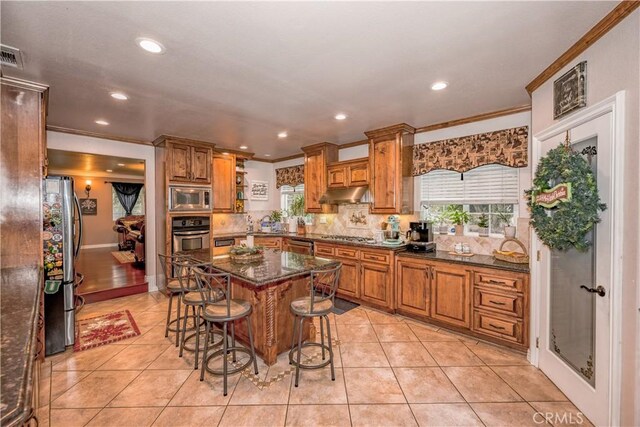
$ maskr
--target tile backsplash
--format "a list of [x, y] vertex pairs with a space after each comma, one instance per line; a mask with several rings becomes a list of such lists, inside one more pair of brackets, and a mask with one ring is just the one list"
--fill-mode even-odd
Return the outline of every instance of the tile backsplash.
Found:
[[[307, 232], [311, 233], [348, 235], [364, 237], [374, 237], [374, 230], [380, 229], [381, 223], [387, 219], [389, 215], [378, 215], [368, 213], [368, 205], [363, 204], [355, 205], [340, 205], [336, 214], [318, 214], [313, 216], [313, 224], [307, 226]], [[460, 236], [435, 234], [434, 237], [438, 250], [453, 251], [455, 243], [465, 243], [469, 244], [473, 253], [491, 255], [494, 249], [499, 249], [504, 239], [500, 237], [482, 237], [471, 235]], [[262, 218], [269, 215], [272, 211], [252, 211], [245, 215], [228, 214], [212, 214], [212, 234], [246, 231], [247, 216], [250, 214], [255, 224]], [[530, 251], [530, 230], [528, 218], [519, 218], [517, 224], [517, 237]], [[409, 215], [400, 215], [400, 228], [404, 232], [409, 229], [409, 222], [419, 219], [419, 212]], [[510, 250], [520, 250], [516, 244], [510, 243], [504, 248]]]

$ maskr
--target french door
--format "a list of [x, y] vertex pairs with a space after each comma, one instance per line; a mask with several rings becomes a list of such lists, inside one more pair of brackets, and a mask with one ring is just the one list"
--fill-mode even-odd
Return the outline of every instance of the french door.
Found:
[[[540, 292], [540, 320], [539, 367], [595, 425], [611, 425], [610, 403], [611, 355], [611, 319], [610, 315], [612, 274], [612, 214], [613, 174], [612, 157], [613, 114], [609, 112], [580, 125], [570, 129], [571, 148], [582, 155], [589, 163], [597, 179], [600, 198], [609, 208], [600, 214], [601, 221], [585, 237], [593, 243], [587, 252], [581, 252], [573, 248], [564, 252], [550, 249], [538, 241], [541, 254], [539, 266]], [[563, 143], [565, 138], [563, 133], [539, 142], [541, 155]]]

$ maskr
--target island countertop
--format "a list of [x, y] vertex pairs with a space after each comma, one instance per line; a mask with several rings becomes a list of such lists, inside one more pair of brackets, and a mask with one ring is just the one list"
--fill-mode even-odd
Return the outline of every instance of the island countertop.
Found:
[[209, 248], [184, 252], [199, 261], [212, 263], [213, 267], [223, 272], [230, 273], [232, 277], [255, 286], [262, 286], [308, 274], [313, 270], [337, 266], [339, 262], [333, 260], [302, 254], [271, 249], [264, 249], [264, 258], [259, 261], [248, 263], [233, 262], [228, 255], [212, 256]]

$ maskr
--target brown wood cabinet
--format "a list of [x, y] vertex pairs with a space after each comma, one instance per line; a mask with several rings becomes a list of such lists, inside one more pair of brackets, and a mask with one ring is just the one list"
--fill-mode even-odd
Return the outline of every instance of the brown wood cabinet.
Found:
[[391, 308], [393, 305], [393, 280], [391, 266], [386, 265], [363, 262], [360, 265], [360, 274], [361, 292], [360, 299], [374, 304]]
[[412, 151], [415, 129], [407, 124], [400, 124], [381, 129], [365, 132], [369, 140], [369, 159], [370, 189], [373, 198], [370, 211], [373, 214], [407, 214], [413, 212], [413, 178], [411, 174]]
[[311, 213], [319, 213], [332, 211], [336, 211], [336, 208], [324, 207], [318, 201], [325, 192], [327, 188], [327, 165], [338, 160], [338, 146], [330, 143], [322, 143], [301, 148], [305, 154], [305, 189], [304, 193], [305, 201], [305, 211]]
[[236, 176], [235, 171], [236, 160], [233, 154], [226, 155], [215, 153], [213, 156], [211, 169], [213, 178], [212, 191], [212, 212], [217, 213], [231, 213], [235, 212], [235, 202], [236, 198], [235, 187], [235, 180]]
[[328, 188], [344, 188], [368, 185], [369, 183], [369, 162], [367, 158], [340, 162], [332, 164], [327, 167], [328, 185], [327, 183]]
[[278, 249], [282, 249], [282, 238], [278, 237], [261, 237], [255, 236], [254, 241], [255, 245], [264, 246], [265, 248]]
[[342, 269], [340, 275], [338, 290], [339, 294], [348, 296], [352, 298], [360, 298], [360, 274], [359, 276], [360, 267], [358, 261], [356, 260], [340, 258], [335, 257], [342, 262]]
[[170, 182], [178, 182], [200, 184], [211, 184], [211, 148], [183, 144], [178, 142], [168, 144], [168, 170]]
[[411, 314], [415, 314], [421, 316], [429, 316], [430, 312], [430, 274], [431, 270], [422, 262], [416, 261], [409, 259], [398, 259], [397, 263], [396, 298], [397, 303], [396, 308]]
[[470, 272], [464, 268], [456, 267], [448, 267], [440, 264], [436, 264], [430, 267], [431, 285], [431, 317], [442, 322], [467, 328], [470, 327], [470, 305], [469, 301], [470, 287]]

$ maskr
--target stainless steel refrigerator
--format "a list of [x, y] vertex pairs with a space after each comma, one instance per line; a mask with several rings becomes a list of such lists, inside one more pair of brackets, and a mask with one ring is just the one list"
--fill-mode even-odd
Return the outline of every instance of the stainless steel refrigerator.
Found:
[[74, 182], [72, 177], [60, 176], [47, 176], [43, 181], [43, 228], [44, 272], [45, 352], [48, 355], [64, 351], [66, 346], [73, 345], [75, 340], [75, 284], [76, 280], [75, 261], [79, 252], [82, 236], [82, 217], [78, 199], [74, 191]]

